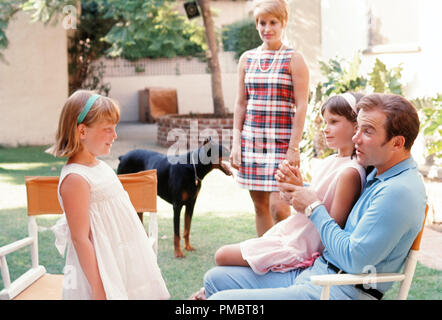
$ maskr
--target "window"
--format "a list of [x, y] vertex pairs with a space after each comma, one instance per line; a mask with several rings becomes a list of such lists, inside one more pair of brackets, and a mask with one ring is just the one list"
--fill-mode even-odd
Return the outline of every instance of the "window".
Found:
[[419, 42], [419, 35], [420, 31], [419, 24], [419, 0], [367, 0], [368, 38], [368, 47], [364, 53], [371, 53], [420, 51]]

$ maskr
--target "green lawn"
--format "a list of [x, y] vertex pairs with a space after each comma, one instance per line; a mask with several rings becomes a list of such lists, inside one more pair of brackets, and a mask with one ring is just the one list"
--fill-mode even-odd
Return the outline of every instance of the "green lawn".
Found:
[[[192, 235], [191, 242], [197, 250], [190, 252], [185, 251], [186, 257], [183, 259], [174, 259], [173, 254], [173, 223], [172, 218], [160, 216], [158, 220], [159, 226], [159, 250], [158, 261], [164, 277], [172, 299], [185, 299], [202, 286], [202, 280], [205, 272], [215, 265], [213, 255], [217, 248], [222, 244], [239, 241], [245, 238], [252, 237], [255, 231], [253, 215], [247, 214], [239, 214], [228, 218], [212, 213], [195, 216], [192, 222]], [[26, 208], [0, 210], [0, 246], [27, 236]], [[49, 273], [62, 273], [64, 260], [58, 253], [54, 245], [55, 238], [52, 231], [39, 231], [39, 254], [40, 264], [44, 265]], [[31, 264], [29, 246], [7, 256], [8, 264], [12, 279], [15, 279], [28, 269]], [[58, 218], [57, 216], [44, 216], [37, 218], [39, 226], [52, 226]], [[3, 283], [0, 279], [0, 291], [3, 287]], [[148, 221], [147, 215], [144, 220]], [[147, 222], [145, 224], [147, 231]]]
[[[159, 252], [158, 261], [164, 277], [172, 299], [187, 299], [191, 294], [202, 286], [202, 280], [205, 272], [214, 266], [213, 255], [217, 248], [224, 244], [240, 241], [255, 236], [254, 217], [253, 213], [247, 212], [232, 214], [226, 214], [214, 208], [214, 212], [199, 212], [195, 214], [192, 223], [191, 243], [197, 250], [193, 252], [185, 252], [186, 258], [176, 260], [173, 256], [173, 222], [170, 214], [159, 214]], [[44, 147], [23, 147], [14, 149], [0, 148], [0, 188], [6, 189], [24, 185], [24, 175], [58, 175], [64, 162], [43, 153]], [[0, 208], [0, 246], [4, 245], [27, 236], [27, 224], [26, 209], [23, 205], [16, 207]], [[418, 264], [412, 286], [409, 295], [408, 299], [442, 299], [442, 271], [433, 270]], [[57, 252], [54, 245], [54, 234], [50, 231], [41, 231], [39, 235], [39, 252], [40, 264], [44, 265], [49, 273], [61, 273], [64, 265], [64, 260]], [[14, 280], [30, 267], [29, 247], [7, 256], [11, 276]], [[49, 227], [54, 224], [58, 217], [49, 215], [38, 218], [38, 225]], [[398, 288], [396, 284], [387, 294], [385, 299], [392, 299], [396, 296]], [[145, 226], [147, 231], [148, 217], [145, 215]], [[2, 199], [7, 199], [8, 194], [2, 193]], [[3, 287], [3, 283], [0, 279], [0, 291]]]

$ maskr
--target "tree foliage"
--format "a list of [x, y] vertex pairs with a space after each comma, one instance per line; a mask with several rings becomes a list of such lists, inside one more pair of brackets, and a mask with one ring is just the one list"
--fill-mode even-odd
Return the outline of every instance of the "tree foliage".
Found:
[[[194, 21], [190, 22], [176, 10], [176, 2], [169, 0], [81, 0], [82, 6], [96, 6], [96, 17], [98, 22], [114, 21], [108, 32], [97, 40], [109, 44], [105, 53], [111, 57], [122, 57], [133, 60], [146, 57], [152, 58], [182, 56], [202, 56], [207, 47], [204, 36], [204, 28]], [[22, 10], [29, 13], [32, 21], [40, 21], [44, 23], [57, 23], [64, 15], [64, 7], [78, 5], [78, 0], [23, 0], [19, 1], [5, 0], [0, 3], [0, 50], [6, 48], [8, 44], [8, 40], [4, 34], [10, 19], [16, 12]], [[80, 17], [80, 23], [86, 20]], [[78, 27], [82, 28], [79, 22]]]
[[131, 60], [135, 60], [146, 57], [151, 58], [183, 56], [203, 56], [207, 46], [205, 41], [204, 28], [195, 21], [190, 22], [176, 10], [176, 2], [169, 0], [75, 0], [1, 0], [0, 5], [0, 59], [2, 59], [1, 50], [7, 48], [8, 42], [5, 31], [10, 20], [14, 14], [21, 10], [29, 14], [31, 22], [40, 21], [46, 24], [57, 24], [70, 13], [66, 8], [75, 8], [76, 29], [70, 33], [69, 46], [69, 89], [70, 93], [81, 87], [98, 91], [105, 94], [109, 93], [110, 87], [100, 81], [103, 74], [102, 66], [93, 67], [92, 62], [104, 55], [111, 57], [121, 57]]
[[9, 41], [6, 36], [6, 30], [9, 23], [12, 18], [17, 12], [21, 10], [21, 6], [24, 1], [12, 0], [0, 0], [0, 60], [6, 62], [3, 55], [2, 51], [8, 47]]
[[411, 102], [415, 105], [419, 112], [421, 124], [421, 132], [423, 133], [425, 140], [425, 157], [434, 156], [437, 160], [437, 164], [440, 165], [442, 161], [442, 94], [438, 93], [435, 97], [427, 97], [415, 99]]
[[257, 31], [254, 19], [245, 19], [229, 25], [223, 28], [222, 33], [223, 46], [225, 51], [235, 51], [235, 58], [238, 60], [243, 53], [248, 50], [258, 47], [262, 42]]
[[207, 47], [205, 44], [204, 29], [195, 22], [189, 22], [187, 18], [180, 14], [175, 7], [176, 4], [171, 1], [158, 0], [150, 1], [134, 0], [130, 1], [112, 0], [107, 0], [106, 6], [103, 7], [104, 17], [115, 19], [116, 22], [104, 39], [111, 46], [107, 52], [111, 57], [121, 56], [128, 59], [133, 60], [145, 57], [153, 58], [164, 57], [170, 58], [177, 56], [192, 56], [201, 55]]
[[[8, 43], [4, 32], [10, 19], [17, 11], [22, 10], [30, 13], [33, 21], [40, 21], [46, 23], [55, 22], [66, 13], [66, 7], [75, 8], [95, 5], [96, 22], [113, 22], [109, 31], [101, 37], [94, 29], [92, 33], [82, 29], [74, 38], [78, 43], [70, 47], [70, 53], [74, 52], [76, 56], [70, 57], [74, 64], [81, 60], [80, 66], [70, 66], [70, 78], [77, 77], [70, 80], [70, 91], [75, 90], [80, 83], [84, 88], [85, 75], [90, 74], [90, 62], [98, 57], [102, 52], [94, 49], [99, 41], [110, 45], [104, 52], [109, 57], [121, 57], [132, 60], [146, 57], [150, 58], [184, 56], [206, 56], [211, 72], [213, 101], [215, 114], [222, 114], [226, 112], [222, 95], [221, 80], [221, 72], [218, 60], [214, 28], [209, 0], [198, 0], [199, 5], [203, 12], [204, 27], [194, 21], [190, 22], [176, 10], [176, 1], [167, 0], [25, 0], [0, 0], [6, 9], [0, 14], [0, 50], [6, 48]], [[80, 18], [80, 29], [85, 22], [83, 15], [78, 14]], [[96, 76], [100, 78], [100, 69], [94, 71]], [[206, 50], [211, 54], [204, 55]], [[91, 84], [98, 85], [95, 80]]]
[[391, 69], [392, 70], [387, 70], [387, 66], [378, 59], [377, 58], [372, 71], [369, 75], [370, 77], [369, 85], [372, 87], [374, 92], [392, 93], [397, 94], [402, 94], [402, 86], [399, 80], [401, 79], [402, 66], [400, 65]]
[[111, 18], [106, 18], [100, 14], [98, 4], [94, 1], [83, 1], [81, 3], [81, 14], [79, 18], [79, 24], [76, 32], [70, 35], [68, 52], [69, 54], [69, 92], [70, 94], [80, 88], [94, 90], [107, 96], [110, 90], [110, 85], [103, 82], [104, 68], [104, 64], [94, 65], [93, 62], [104, 54], [111, 45], [101, 40], [110, 30], [116, 21]]

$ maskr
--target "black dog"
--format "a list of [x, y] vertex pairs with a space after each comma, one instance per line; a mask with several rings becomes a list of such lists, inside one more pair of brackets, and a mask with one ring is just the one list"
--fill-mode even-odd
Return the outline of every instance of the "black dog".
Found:
[[175, 257], [183, 258], [184, 256], [180, 246], [180, 213], [183, 206], [186, 205], [185, 214], [185, 222], [184, 231], [185, 249], [189, 251], [194, 249], [190, 244], [190, 228], [194, 207], [201, 185], [202, 179], [214, 168], [219, 169], [227, 175], [232, 175], [232, 173], [227, 165], [223, 164], [221, 160], [225, 159], [228, 154], [228, 150], [221, 145], [214, 143], [211, 139], [207, 139], [200, 148], [183, 155], [170, 157], [154, 151], [137, 149], [119, 157], [120, 162], [117, 170], [117, 174], [133, 173], [145, 170], [156, 169], [158, 185], [157, 186], [158, 195], [163, 199], [173, 205], [174, 217], [174, 249]]

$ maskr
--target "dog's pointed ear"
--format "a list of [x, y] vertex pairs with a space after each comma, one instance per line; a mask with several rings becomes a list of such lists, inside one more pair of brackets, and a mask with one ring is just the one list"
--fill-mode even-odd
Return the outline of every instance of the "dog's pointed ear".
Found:
[[211, 136], [210, 136], [206, 138], [205, 139], [203, 143], [203, 145], [209, 144], [212, 140]]
[[212, 143], [212, 139], [210, 136], [206, 138], [203, 143], [202, 147], [206, 148], [205, 149], [205, 150], [209, 150], [211, 147]]

